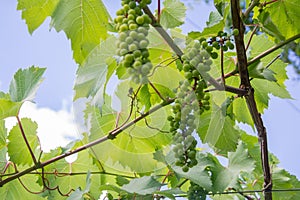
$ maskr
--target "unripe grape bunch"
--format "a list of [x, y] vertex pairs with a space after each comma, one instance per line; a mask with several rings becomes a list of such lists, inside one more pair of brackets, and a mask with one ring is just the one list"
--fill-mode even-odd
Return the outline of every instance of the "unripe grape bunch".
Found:
[[186, 51], [182, 57], [183, 65], [181, 70], [183, 70], [186, 79], [180, 83], [180, 86], [176, 90], [176, 99], [172, 109], [174, 116], [169, 116], [168, 119], [170, 122], [170, 131], [173, 135], [174, 146], [173, 150], [177, 159], [176, 164], [177, 166], [181, 166], [183, 171], [186, 172], [193, 166], [197, 165], [196, 154], [196, 149], [197, 141], [192, 135], [197, 126], [197, 118], [206, 110], [210, 110], [209, 101], [209, 95], [205, 94], [204, 90], [207, 86], [201, 74], [201, 73], [205, 73], [210, 70], [210, 66], [212, 61], [208, 52], [202, 48], [199, 41], [188, 41]]
[[134, 0], [122, 0], [121, 2], [122, 8], [116, 12], [116, 17], [114, 20], [116, 29], [119, 35], [117, 43], [118, 51], [117, 49], [117, 54], [122, 57], [122, 59], [119, 64], [127, 69], [128, 74], [130, 74], [133, 81], [138, 84], [144, 84], [148, 83], [148, 75], [153, 67], [151, 62], [149, 59], [149, 52], [147, 48], [150, 41], [146, 38], [148, 34], [149, 29], [149, 25], [152, 20], [147, 14], [143, 13], [142, 8], [151, 3], [151, 0], [142, 0], [138, 3]]
[[232, 34], [227, 34], [226, 32], [220, 31], [219, 31], [217, 35], [212, 37], [208, 39], [202, 38], [199, 40], [202, 45], [203, 48], [210, 54], [211, 58], [216, 59], [218, 56], [217, 52], [213, 51], [215, 50], [213, 49], [218, 50], [222, 49], [224, 51], [233, 50], [234, 48], [233, 40], [231, 37], [239, 34], [239, 30], [238, 29], [234, 29], [232, 32]]

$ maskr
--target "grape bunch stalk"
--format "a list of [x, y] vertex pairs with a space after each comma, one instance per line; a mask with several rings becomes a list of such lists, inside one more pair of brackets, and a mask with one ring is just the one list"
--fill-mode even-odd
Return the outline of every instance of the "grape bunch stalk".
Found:
[[204, 49], [202, 47], [199, 41], [188, 40], [186, 51], [181, 58], [183, 62], [182, 66], [179, 66], [179, 70], [184, 71], [185, 81], [180, 82], [180, 86], [176, 89], [176, 99], [172, 109], [174, 116], [169, 116], [168, 119], [170, 122], [170, 132], [173, 134], [174, 146], [173, 150], [177, 159], [175, 165], [182, 167], [183, 172], [187, 172], [193, 166], [197, 165], [196, 150], [197, 141], [192, 134], [196, 130], [198, 122], [197, 119], [203, 112], [210, 109], [209, 101], [210, 95], [204, 92], [207, 87], [206, 83], [201, 74], [205, 73], [210, 70], [210, 66], [212, 62], [210, 54]]
[[142, 11], [143, 7], [151, 3], [151, 0], [142, 0], [138, 3], [134, 0], [122, 0], [121, 2], [122, 8], [116, 12], [116, 17], [114, 20], [116, 29], [119, 35], [117, 43], [118, 48], [117, 53], [122, 59], [118, 65], [126, 68], [129, 75], [131, 75], [131, 79], [137, 84], [144, 84], [148, 83], [148, 76], [153, 66], [149, 58], [149, 52], [147, 48], [150, 41], [146, 38], [148, 34], [149, 29], [149, 25], [152, 21], [150, 17]]

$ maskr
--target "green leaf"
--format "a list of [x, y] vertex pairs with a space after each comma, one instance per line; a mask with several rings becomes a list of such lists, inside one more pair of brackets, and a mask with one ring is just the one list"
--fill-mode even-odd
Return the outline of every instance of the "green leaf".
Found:
[[2, 173], [4, 168], [5, 168], [7, 161], [6, 157], [7, 151], [6, 143], [7, 137], [7, 129], [5, 127], [5, 121], [1, 119], [0, 122], [0, 170]]
[[184, 22], [186, 9], [185, 5], [178, 0], [166, 0], [162, 3], [164, 4], [164, 8], [161, 11], [160, 21], [161, 25], [165, 28], [174, 28], [183, 24]]
[[122, 176], [117, 176], [116, 179], [116, 183], [120, 186], [122, 186], [129, 183], [130, 181]]
[[261, 23], [261, 26], [264, 32], [280, 40], [283, 40], [284, 38], [284, 37], [280, 32], [275, 24], [272, 20], [270, 16], [270, 13], [265, 11], [263, 11], [259, 14], [258, 18]]
[[4, 119], [8, 117], [15, 116], [17, 116], [22, 105], [22, 102], [13, 102], [9, 100], [5, 99], [0, 99], [0, 119]]
[[[48, 185], [52, 188], [59, 186], [61, 193], [65, 194], [77, 188], [83, 188], [75, 190], [78, 191], [73, 195], [75, 196], [88, 193], [94, 197], [94, 198], [98, 198], [100, 194], [99, 185], [105, 184], [102, 178], [106, 175], [98, 174], [89, 175], [89, 172], [99, 172], [98, 166], [94, 165], [91, 157], [88, 151], [82, 151], [77, 154], [77, 159], [71, 163], [69, 163], [64, 159], [59, 160], [45, 167], [45, 171], [61, 173], [85, 173], [85, 174], [57, 176], [57, 175], [53, 173], [45, 174], [45, 178], [49, 181], [50, 185]], [[56, 190], [50, 190], [43, 193], [47, 196], [54, 200], [63, 198], [61, 196]], [[52, 155], [48, 153], [47, 157], [43, 157], [43, 161], [53, 157], [56, 153], [61, 154], [61, 147], [55, 151], [51, 151]], [[83, 146], [83, 144], [81, 140], [77, 145]]]
[[148, 111], [151, 107], [151, 100], [150, 102], [151, 95], [149, 91], [148, 85], [143, 85], [138, 94], [138, 100], [141, 104], [141, 106], [145, 106], [145, 111]]
[[59, 1], [60, 0], [50, 0], [52, 1], [44, 0], [18, 0], [17, 10], [21, 10], [22, 12], [22, 19], [24, 19], [25, 20], [28, 27], [29, 32], [32, 34], [44, 21], [48, 16], [51, 16], [55, 9]]
[[204, 112], [200, 117], [199, 126], [197, 132], [199, 136], [204, 143], [208, 143], [217, 149], [216, 151], [220, 154], [226, 155], [228, 151], [235, 151], [240, 134], [238, 130], [234, 128], [235, 122], [229, 117], [231, 116], [226, 115], [226, 111], [228, 104], [226, 100], [221, 107], [216, 106], [218, 105], [213, 104], [213, 110]]
[[275, 22], [281, 34], [286, 38], [292, 37], [293, 36], [297, 34], [299, 34], [300, 30], [299, 23], [300, 25], [299, 5], [299, 1], [297, 0], [290, 0], [288, 1], [277, 1], [268, 5], [265, 9], [265, 11], [270, 13], [270, 16], [273, 22]]
[[[272, 177], [273, 189], [279, 189], [279, 190], [283, 188], [289, 189], [298, 188], [300, 187], [300, 182], [297, 178], [296, 176], [290, 174], [290, 173], [283, 169], [279, 168], [276, 168], [272, 170]], [[277, 192], [273, 194], [273, 198], [276, 199], [280, 200], [291, 199], [295, 199], [295, 200], [300, 198], [300, 194], [299, 191], [288, 191], [284, 192]]]
[[[171, 141], [171, 136], [168, 134], [163, 134], [157, 130], [148, 128], [145, 123], [145, 120], [141, 120], [118, 135], [116, 139], [110, 140], [93, 147], [93, 151], [92, 155], [99, 161], [106, 166], [112, 169], [124, 172], [125, 174], [133, 171], [142, 173], [151, 171], [165, 167], [165, 165], [156, 161], [153, 157], [153, 153], [157, 150], [161, 149], [168, 145]], [[93, 141], [107, 135], [111, 131], [122, 125], [129, 118], [128, 122], [134, 120], [139, 114], [135, 113], [128, 117], [129, 111], [122, 108], [121, 112], [112, 111], [110, 100], [111, 99], [107, 98], [101, 113], [99, 109], [94, 106], [89, 105], [85, 112], [86, 118], [90, 128], [90, 132], [89, 141]], [[147, 117], [147, 121], [150, 126], [164, 130], [170, 125], [166, 119], [168, 115], [169, 109], [161, 108]], [[118, 93], [122, 94], [123, 91], [126, 95], [130, 85], [125, 81], [119, 89], [118, 87]], [[130, 105], [127, 95], [122, 100], [126, 106]]]
[[[1, 199], [9, 200], [20, 199], [30, 199], [39, 200], [43, 200], [45, 199], [36, 194], [33, 194], [27, 191], [22, 185], [19, 180], [14, 180], [10, 182], [1, 187], [0, 192]], [[31, 191], [38, 192], [43, 190], [43, 188], [36, 183], [37, 177], [34, 175], [28, 175], [27, 173], [27, 175], [20, 178], [23, 184]], [[9, 172], [14, 174], [14, 171]]]
[[275, 73], [271, 70], [267, 68], [265, 68], [261, 62], [257, 62], [259, 63], [253, 63], [252, 65], [248, 66], [249, 76], [253, 78], [258, 78], [276, 82]]
[[143, 177], [131, 180], [130, 182], [122, 187], [122, 189], [130, 193], [136, 193], [141, 195], [145, 195], [154, 193], [161, 185], [161, 183], [160, 183], [151, 176], [145, 176]]
[[160, 191], [155, 192], [155, 194], [158, 194], [163, 195], [163, 196], [173, 200], [176, 200], [176, 197], [175, 196], [182, 194], [183, 194], [185, 193], [178, 188], [174, 188], [176, 189], [172, 189]]
[[68, 198], [70, 200], [85, 200], [84, 195], [89, 192], [91, 184], [91, 175], [90, 171], [88, 171], [86, 179], [86, 185], [84, 190], [83, 191], [80, 187], [78, 188], [73, 192], [71, 194]]
[[209, 19], [206, 23], [207, 26], [210, 27], [211, 27], [217, 24], [221, 21], [223, 20], [223, 18], [218, 11], [214, 11], [210, 13], [209, 18]]
[[279, 84], [265, 80], [257, 79], [255, 79], [251, 81], [255, 92], [254, 94], [255, 98], [257, 101], [257, 105], [259, 112], [263, 113], [264, 109], [267, 108], [268, 108], [269, 100], [270, 99], [269, 94], [273, 94], [275, 96], [282, 98], [291, 98], [290, 94], [289, 93], [286, 89], [281, 87]]
[[40, 84], [43, 80], [42, 76], [47, 68], [40, 68], [32, 66], [32, 67], [25, 69], [19, 69], [15, 74], [10, 84], [9, 91], [10, 96], [12, 101], [16, 102], [33, 101], [34, 98], [36, 94], [38, 88]]
[[115, 42], [116, 38], [112, 36], [105, 40], [99, 45], [90, 53], [85, 61], [82, 65], [78, 70], [74, 88], [75, 92], [74, 100], [75, 100], [81, 97], [92, 97], [92, 103], [98, 105], [100, 108], [104, 102], [104, 98], [105, 88], [107, 83], [111, 77], [116, 68], [116, 62], [110, 58], [115, 54], [116, 48]]
[[[235, 116], [235, 119], [239, 122], [241, 122], [249, 125], [253, 127], [254, 127], [254, 124], [250, 113], [247, 106], [246, 101], [244, 98], [235, 98], [233, 102], [233, 112]], [[244, 112], [241, 112], [242, 111]]]
[[[252, 79], [251, 83], [255, 91], [254, 93], [259, 113], [263, 113], [264, 109], [268, 107], [269, 98], [269, 94], [272, 94], [281, 98], [291, 98], [290, 94], [286, 89], [286, 87], [284, 83], [287, 79], [287, 75], [285, 69], [287, 65], [278, 59], [267, 68], [272, 71], [272, 82], [265, 79]], [[250, 49], [249, 53], [252, 58], [264, 52], [275, 45], [273, 42], [267, 39], [267, 37], [263, 34], [257, 36], [253, 36], [249, 49]], [[281, 52], [280, 50], [277, 50], [262, 59], [260, 59], [260, 63], [261, 67], [259, 68], [265, 69], [265, 67], [269, 65]], [[250, 34], [247, 34], [246, 38], [246, 42], [250, 39]], [[269, 74], [265, 75], [263, 71], [264, 78], [271, 76]]]
[[255, 166], [255, 162], [249, 155], [247, 150], [246, 149], [244, 144], [240, 142], [235, 152], [229, 152], [228, 155], [229, 163], [227, 168], [219, 167], [213, 169], [213, 189], [220, 192], [225, 190], [226, 188], [231, 187], [236, 188], [236, 187], [238, 183], [238, 178], [241, 172], [245, 172], [250, 173], [254, 170]]
[[[16, 164], [25, 165], [27, 164], [32, 166], [33, 162], [31, 155], [27, 146], [22, 136], [22, 133], [20, 129], [19, 124], [16, 124], [11, 130], [8, 137], [9, 142], [7, 148], [8, 146], [8, 153], [10, 157], [10, 160]], [[32, 121], [28, 118], [24, 118], [22, 119], [21, 120], [21, 124], [30, 147], [34, 154], [36, 159], [38, 158], [41, 152], [40, 148], [40, 144], [37, 136], [36, 133], [38, 127], [37, 123], [36, 123]]]
[[58, 5], [52, 16], [52, 24], [58, 32], [63, 30], [71, 41], [72, 48], [73, 52], [73, 57], [77, 63], [82, 64], [85, 59], [89, 54], [100, 42], [102, 40], [106, 39], [107, 35], [107, 31], [108, 21], [110, 17], [102, 1], [98, 0], [60, 0]]

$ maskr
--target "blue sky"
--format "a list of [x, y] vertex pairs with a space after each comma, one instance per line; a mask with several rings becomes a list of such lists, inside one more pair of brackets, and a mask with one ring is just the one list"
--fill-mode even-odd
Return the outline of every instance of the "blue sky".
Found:
[[[25, 68], [34, 65], [47, 68], [45, 75], [46, 79], [42, 84], [38, 92], [36, 100], [37, 104], [36, 109], [46, 108], [53, 111], [56, 114], [63, 110], [70, 111], [72, 104], [71, 100], [73, 93], [72, 89], [74, 81], [77, 64], [73, 61], [70, 43], [62, 32], [58, 33], [53, 30], [49, 31], [49, 19], [31, 35], [28, 33], [26, 24], [21, 18], [21, 13], [16, 10], [17, 1], [10, 0], [2, 0], [0, 3], [0, 25], [1, 29], [0, 34], [0, 90], [7, 91], [11, 78], [18, 68]], [[295, 100], [283, 100], [271, 97], [269, 110], [265, 111], [263, 117], [265, 125], [267, 129], [269, 142], [269, 149], [278, 156], [281, 162], [280, 166], [284, 167], [290, 172], [300, 178], [300, 159], [299, 155], [300, 145], [300, 137], [298, 132], [300, 119], [300, 82], [292, 80], [296, 77], [291, 66], [287, 67], [290, 80], [286, 82], [288, 89]], [[201, 17], [196, 9], [188, 16], [188, 21], [187, 26], [191, 27], [195, 29], [203, 28], [209, 12], [212, 8], [201, 3]], [[114, 3], [118, 1], [114, 1], [107, 7], [114, 12], [117, 7]], [[107, 0], [104, 2], [111, 2]], [[194, 24], [198, 25], [196, 28]]]

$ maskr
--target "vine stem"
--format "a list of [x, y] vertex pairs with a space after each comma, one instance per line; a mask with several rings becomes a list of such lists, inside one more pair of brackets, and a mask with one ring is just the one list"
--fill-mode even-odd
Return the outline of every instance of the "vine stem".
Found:
[[167, 100], [149, 110], [149, 111], [142, 114], [140, 116], [124, 125], [111, 131], [107, 135], [89, 143], [78, 148], [73, 150], [71, 150], [61, 155], [55, 157], [44, 162], [38, 163], [38, 165], [35, 165], [15, 174], [1, 181], [0, 182], [0, 187], [1, 187], [7, 183], [16, 179], [35, 170], [42, 168], [50, 164], [69, 156], [82, 151], [89, 148], [106, 141], [112, 139], [116, 138], [120, 133], [132, 126], [149, 115], [166, 106], [174, 102], [174, 99], [167, 99]]
[[31, 148], [29, 143], [25, 134], [25, 131], [24, 130], [20, 119], [19, 116], [16, 116], [18, 123], [18, 125], [19, 127], [23, 138], [29, 151], [33, 161], [35, 165], [38, 165], [38, 163]]
[[267, 140], [267, 134], [266, 129], [264, 126], [263, 121], [259, 112], [258, 111], [256, 103], [254, 96], [254, 90], [251, 86], [249, 78], [247, 58], [246, 53], [244, 41], [244, 25], [242, 20], [239, 14], [240, 13], [239, 0], [231, 0], [231, 9], [233, 28], [239, 30], [239, 34], [234, 36], [235, 38], [238, 67], [240, 78], [240, 88], [247, 89], [248, 93], [245, 97], [247, 105], [255, 125], [258, 135], [260, 145], [262, 166], [264, 175], [264, 200], [272, 200], [272, 193], [269, 191], [272, 191], [272, 181], [269, 162]]

